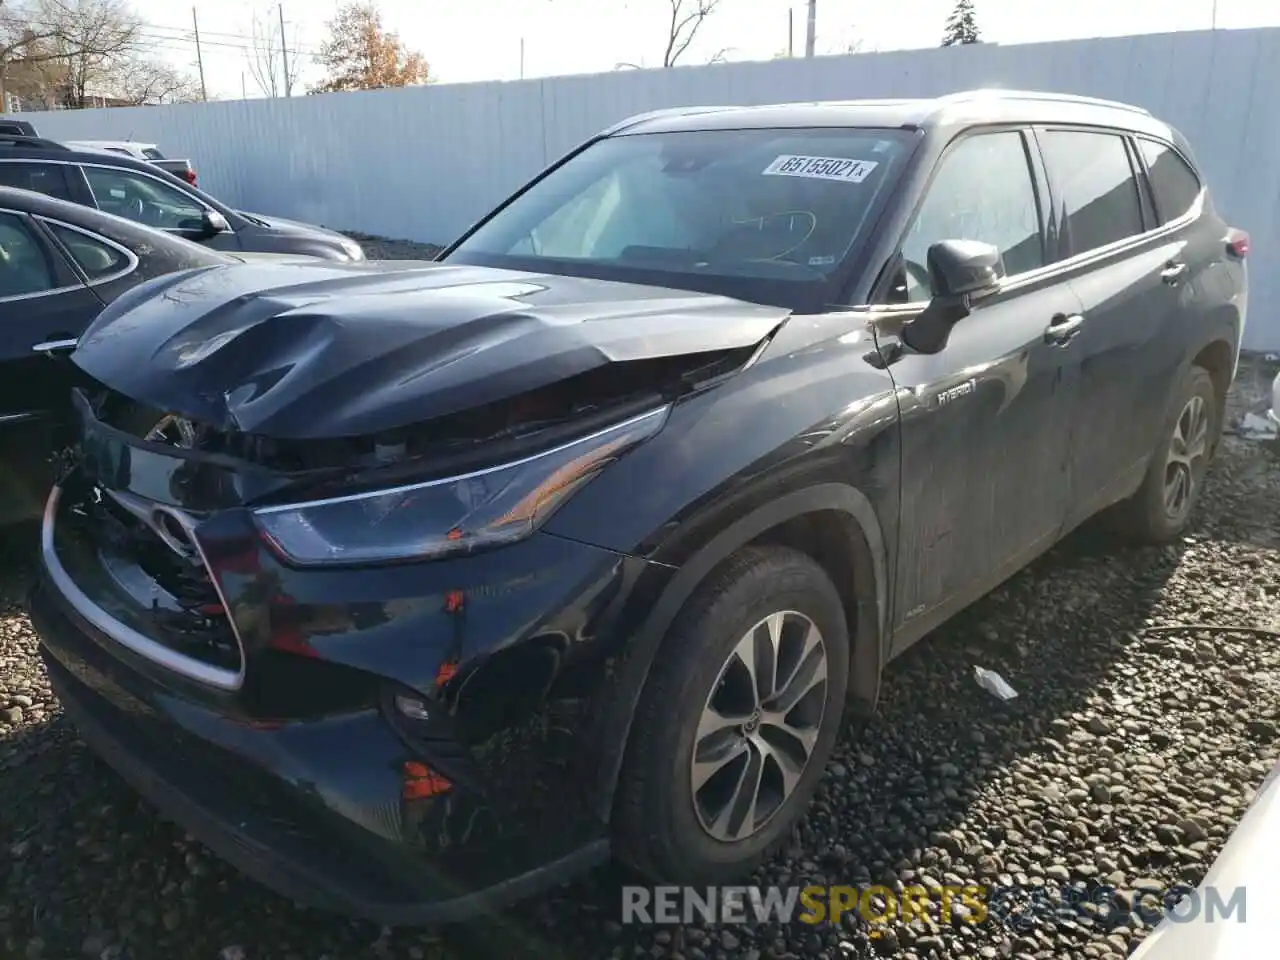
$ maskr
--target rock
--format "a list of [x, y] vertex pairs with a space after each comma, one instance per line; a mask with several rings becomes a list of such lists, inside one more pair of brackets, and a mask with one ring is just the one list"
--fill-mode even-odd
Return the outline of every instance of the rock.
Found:
[[1277, 726], [1273, 721], [1265, 719], [1255, 719], [1257, 718], [1246, 721], [1246, 730], [1254, 737], [1260, 740], [1269, 742], [1275, 739], [1277, 735]]

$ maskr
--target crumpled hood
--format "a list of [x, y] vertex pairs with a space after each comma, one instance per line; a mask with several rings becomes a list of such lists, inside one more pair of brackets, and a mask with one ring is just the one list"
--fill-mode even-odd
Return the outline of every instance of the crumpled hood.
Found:
[[439, 417], [517, 395], [610, 363], [750, 347], [785, 321], [788, 311], [712, 295], [604, 281], [446, 264], [352, 263], [240, 263], [169, 275], [139, 287], [105, 309], [82, 337], [72, 360], [90, 376], [137, 401], [227, 429], [291, 439], [365, 435]]

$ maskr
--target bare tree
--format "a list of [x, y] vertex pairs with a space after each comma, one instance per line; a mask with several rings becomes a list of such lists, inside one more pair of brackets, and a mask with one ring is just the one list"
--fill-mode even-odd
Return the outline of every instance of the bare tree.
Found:
[[143, 57], [135, 56], [121, 59], [112, 70], [108, 85], [114, 97], [134, 105], [165, 103], [188, 103], [203, 100], [198, 79], [165, 63]]
[[108, 94], [113, 73], [123, 62], [140, 50], [141, 21], [123, 0], [43, 0], [43, 11], [50, 19], [56, 34], [45, 42], [50, 50], [56, 52], [57, 76], [54, 82], [60, 90], [62, 103], [71, 108], [81, 108], [90, 104], [94, 93]]
[[672, 67], [687, 50], [705, 22], [717, 9], [722, 0], [666, 0], [670, 7], [668, 36], [662, 63], [662, 67]]
[[19, 61], [29, 69], [38, 69], [44, 64], [59, 58], [63, 54], [50, 42], [58, 37], [63, 6], [56, 0], [0, 0], [0, 110], [4, 107], [4, 95], [12, 66]]
[[252, 17], [250, 47], [245, 54], [251, 76], [264, 96], [274, 97], [291, 94], [292, 78], [285, 76], [283, 68], [282, 45], [283, 41], [279, 24], [272, 15], [262, 12], [255, 12]]

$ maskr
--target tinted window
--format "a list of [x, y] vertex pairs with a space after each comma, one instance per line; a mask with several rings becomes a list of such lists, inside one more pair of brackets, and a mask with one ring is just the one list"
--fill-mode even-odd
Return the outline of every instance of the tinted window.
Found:
[[55, 276], [42, 246], [21, 219], [10, 214], [0, 214], [0, 298], [26, 295], [52, 289], [56, 286]]
[[129, 259], [118, 250], [104, 242], [85, 233], [56, 224], [46, 222], [47, 226], [67, 249], [77, 264], [91, 281], [120, 272], [129, 266]]
[[1014, 131], [965, 137], [944, 155], [901, 249], [906, 263], [905, 277], [900, 277], [892, 300], [914, 302], [928, 299], [932, 294], [926, 267], [928, 247], [940, 241], [951, 239], [977, 240], [991, 244], [1000, 249], [1008, 276], [1032, 270], [1044, 264], [1039, 212], [1028, 159], [1021, 133]]
[[1158, 214], [1163, 224], [1175, 219], [1188, 211], [1199, 195], [1201, 187], [1199, 179], [1179, 154], [1167, 146], [1148, 140], [1139, 140]]
[[824, 282], [865, 232], [875, 199], [895, 175], [909, 143], [902, 133], [852, 129], [749, 129], [677, 132], [617, 136], [597, 142], [535, 184], [460, 245], [449, 259], [573, 272], [584, 267], [598, 276], [680, 285], [689, 276], [721, 278], [727, 291], [751, 300], [754, 281]]
[[1124, 139], [1114, 134], [1076, 131], [1048, 131], [1041, 135], [1046, 164], [1058, 188], [1058, 202], [1065, 212], [1065, 228], [1069, 236], [1072, 253], [1081, 253], [1140, 233], [1144, 230], [1138, 191]]
[[125, 169], [85, 165], [84, 170], [99, 209], [160, 229], [199, 229], [204, 207], [183, 192], [148, 176]]
[[32, 162], [18, 162], [6, 161], [0, 163], [0, 185], [30, 190], [65, 200], [71, 199], [63, 169], [61, 165]]

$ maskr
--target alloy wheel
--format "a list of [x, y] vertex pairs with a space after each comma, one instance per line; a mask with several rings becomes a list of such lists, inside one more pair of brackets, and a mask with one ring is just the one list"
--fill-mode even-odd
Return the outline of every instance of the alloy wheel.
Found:
[[785, 610], [764, 617], [741, 637], [721, 669], [699, 719], [691, 762], [692, 801], [700, 825], [713, 838], [725, 842], [742, 841], [759, 831], [779, 810], [794, 791], [814, 752], [826, 707], [828, 656], [824, 638], [813, 620], [797, 611]]
[[1169, 448], [1165, 471], [1164, 504], [1167, 515], [1172, 518], [1181, 517], [1192, 502], [1203, 472], [1208, 452], [1209, 420], [1208, 406], [1202, 396], [1193, 395], [1187, 402], [1176, 421]]

